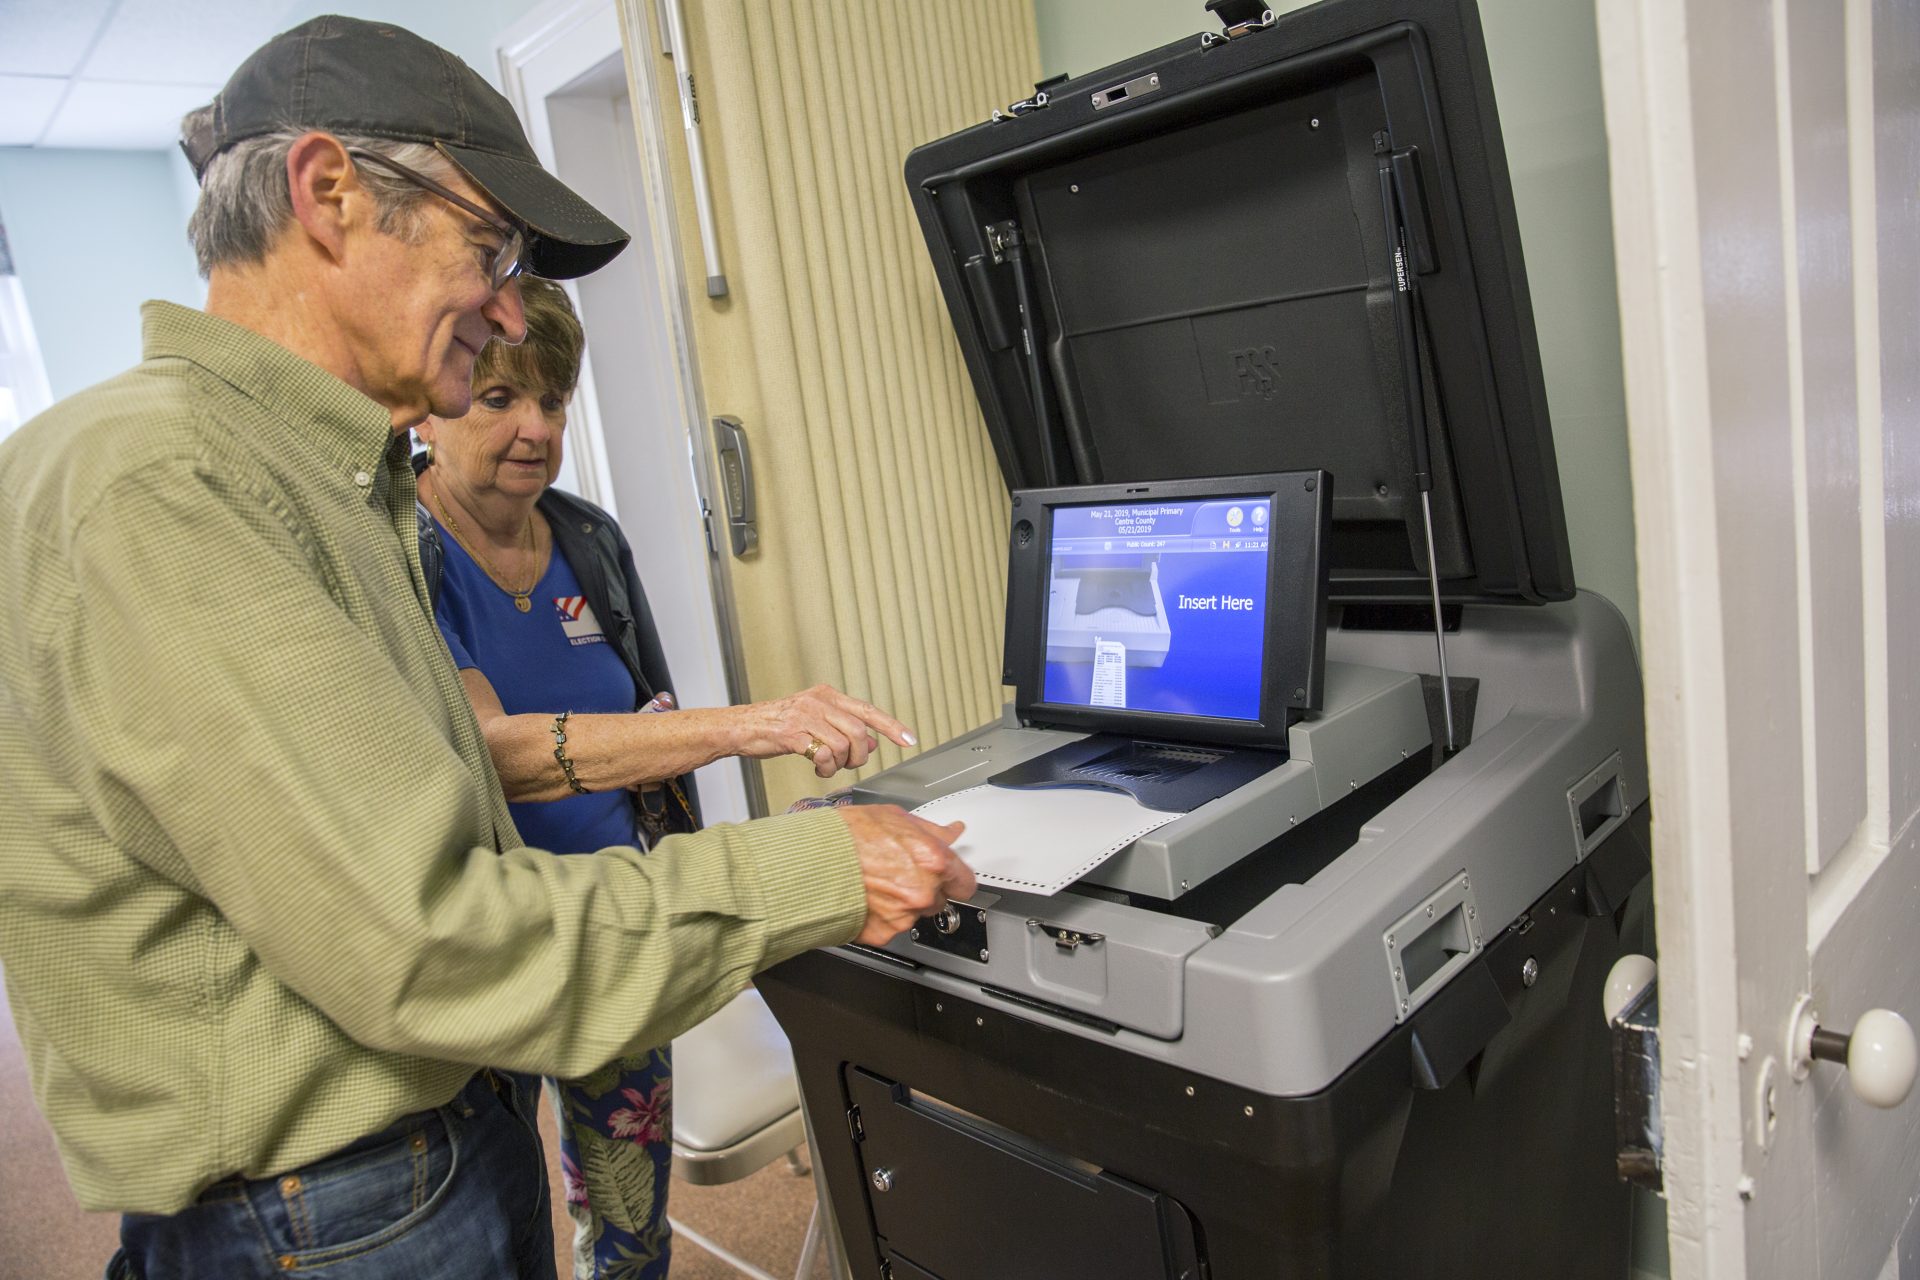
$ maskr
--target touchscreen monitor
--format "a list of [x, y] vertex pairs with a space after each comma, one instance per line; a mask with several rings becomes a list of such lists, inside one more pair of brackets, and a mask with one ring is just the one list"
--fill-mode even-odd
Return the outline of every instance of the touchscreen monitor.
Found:
[[1257, 494], [1231, 497], [1055, 507], [1052, 524], [1043, 701], [1250, 721], [1259, 720], [1268, 577], [1270, 500]]
[[1317, 706], [1323, 662], [1330, 482], [1324, 472], [1310, 472], [1125, 486], [1091, 486], [1017, 493], [1009, 608], [1009, 669], [1019, 689], [1022, 714], [1036, 721], [1204, 740], [1278, 743], [1293, 713]]

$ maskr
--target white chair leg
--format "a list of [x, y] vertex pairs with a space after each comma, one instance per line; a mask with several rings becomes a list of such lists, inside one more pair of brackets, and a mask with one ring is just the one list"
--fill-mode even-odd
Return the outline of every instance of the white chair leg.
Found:
[[822, 1239], [822, 1230], [820, 1206], [817, 1200], [810, 1217], [796, 1271], [794, 1280], [808, 1280], [812, 1272], [815, 1259], [819, 1252]]
[[785, 1157], [789, 1169], [795, 1177], [805, 1177], [810, 1174], [810, 1170], [800, 1159], [798, 1146], [787, 1151]]

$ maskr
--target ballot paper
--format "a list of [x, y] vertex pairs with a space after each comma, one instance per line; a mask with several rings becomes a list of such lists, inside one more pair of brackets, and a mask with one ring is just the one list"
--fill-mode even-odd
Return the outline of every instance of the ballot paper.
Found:
[[1076, 881], [1144, 835], [1182, 816], [1145, 808], [1127, 794], [1101, 789], [1075, 788], [1018, 789], [981, 785], [932, 801], [913, 812], [938, 824], [961, 820], [968, 826], [954, 846], [955, 853], [971, 867], [981, 885], [1051, 895]]
[[1096, 637], [1094, 643], [1094, 669], [1091, 690], [1091, 705], [1123, 709], [1127, 707], [1126, 689], [1127, 657], [1124, 644]]

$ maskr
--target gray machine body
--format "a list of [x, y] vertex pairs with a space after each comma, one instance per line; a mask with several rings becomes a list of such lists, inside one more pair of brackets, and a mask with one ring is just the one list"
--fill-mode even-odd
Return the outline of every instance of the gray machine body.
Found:
[[[1446, 643], [1451, 674], [1479, 682], [1470, 744], [1362, 822], [1359, 839], [1301, 883], [1285, 883], [1235, 920], [1204, 923], [1159, 908], [1250, 854], [1285, 857], [1286, 831], [1432, 743], [1418, 677], [1435, 669], [1432, 633], [1329, 629], [1327, 702], [1319, 717], [1295, 727], [1288, 764], [1140, 840], [1080, 883], [1055, 896], [982, 889], [967, 907], [985, 927], [984, 945], [959, 954], [946, 939], [902, 935], [881, 954], [847, 948], [853, 963], [913, 962], [917, 982], [960, 996], [999, 995], [1023, 1002], [1020, 1015], [1272, 1096], [1304, 1096], [1321, 1090], [1417, 1009], [1647, 798], [1639, 674], [1631, 636], [1616, 608], [1584, 591], [1568, 602], [1541, 606], [1468, 605]], [[1001, 719], [862, 783], [855, 799], [914, 806], [967, 787], [1079, 736]]]

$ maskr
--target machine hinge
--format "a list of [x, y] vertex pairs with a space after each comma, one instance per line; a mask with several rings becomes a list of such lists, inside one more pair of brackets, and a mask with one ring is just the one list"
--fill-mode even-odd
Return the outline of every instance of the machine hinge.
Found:
[[882, 1260], [880, 1267], [880, 1272], [881, 1280], [894, 1280], [894, 1271], [890, 1260]]
[[1020, 224], [1016, 219], [986, 224], [983, 229], [991, 259], [995, 264], [1003, 263], [1009, 253], [1024, 247], [1024, 236]]
[[865, 1136], [863, 1123], [860, 1108], [856, 1106], [849, 1109], [846, 1114], [851, 1140], [857, 1144], [863, 1141]]

